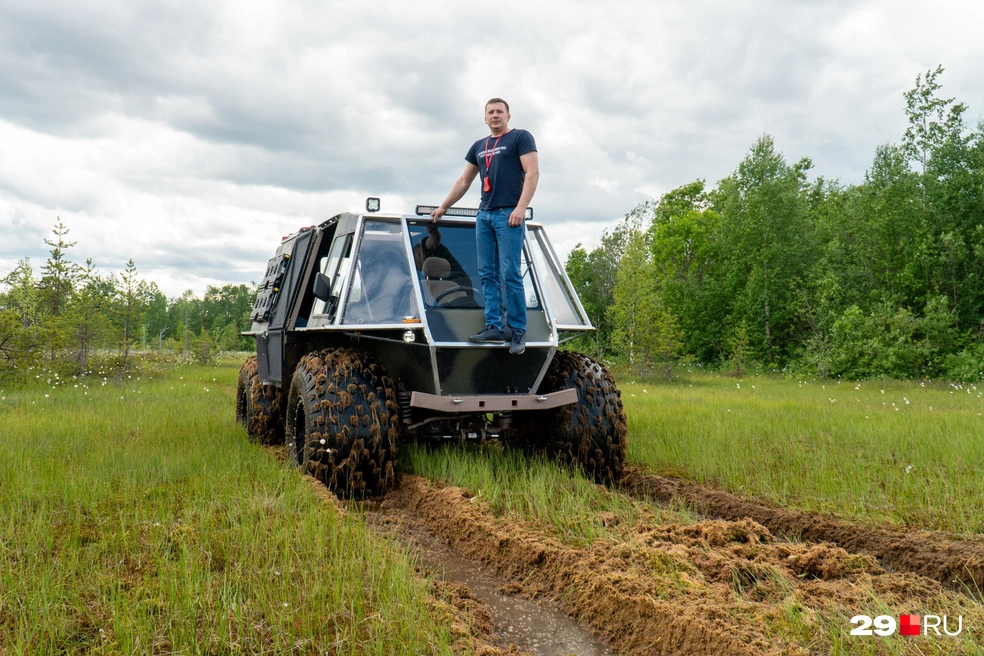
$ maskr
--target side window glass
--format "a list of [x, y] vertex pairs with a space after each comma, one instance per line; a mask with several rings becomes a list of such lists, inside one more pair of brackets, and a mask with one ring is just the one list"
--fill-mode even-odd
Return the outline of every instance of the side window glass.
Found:
[[401, 225], [393, 222], [367, 220], [353, 265], [350, 288], [342, 320], [342, 324], [403, 324], [403, 318], [410, 316], [419, 316], [410, 265]]
[[536, 269], [541, 286], [546, 297], [546, 302], [555, 321], [561, 326], [584, 326], [588, 325], [586, 318], [581, 315], [562, 274], [555, 265], [553, 259], [549, 255], [549, 247], [541, 230], [532, 228], [529, 233], [530, 237], [527, 241], [534, 260]]
[[329, 278], [331, 286], [331, 295], [329, 301], [315, 300], [312, 311], [312, 315], [323, 315], [334, 316], [341, 290], [341, 283], [349, 258], [352, 241], [351, 235], [341, 236], [334, 241], [328, 255], [321, 260], [320, 272]]

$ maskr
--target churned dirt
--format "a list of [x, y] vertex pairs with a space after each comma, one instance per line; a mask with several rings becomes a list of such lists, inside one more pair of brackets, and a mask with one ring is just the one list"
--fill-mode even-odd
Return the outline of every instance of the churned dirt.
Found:
[[[461, 555], [481, 563], [500, 580], [505, 591], [560, 607], [617, 654], [801, 654], [830, 653], [829, 627], [851, 630], [851, 616], [926, 612], [963, 616], [964, 634], [945, 643], [929, 643], [930, 638], [895, 638], [891, 653], [974, 653], [978, 648], [973, 634], [984, 624], [984, 610], [976, 600], [945, 587], [955, 573], [966, 577], [967, 563], [936, 568], [918, 564], [919, 558], [938, 558], [941, 553], [957, 562], [959, 550], [945, 551], [948, 538], [914, 539], [889, 547], [890, 537], [863, 537], [863, 528], [846, 525], [826, 533], [802, 517], [802, 528], [781, 533], [796, 532], [803, 541], [787, 541], [757, 518], [773, 521], [751, 501], [747, 515], [733, 504], [704, 502], [703, 513], [733, 513], [730, 519], [706, 519], [693, 523], [641, 523], [612, 540], [599, 540], [587, 548], [568, 545], [522, 522], [497, 517], [467, 490], [404, 474], [400, 486], [377, 503], [382, 522], [396, 527], [420, 525]], [[445, 583], [438, 596], [453, 615], [461, 652], [492, 654], [520, 653], [515, 646], [498, 646], [481, 602], [461, 586]], [[686, 486], [634, 471], [625, 480], [625, 491], [662, 500], [671, 498]], [[917, 572], [889, 571], [880, 564], [876, 548], [894, 557], [892, 567], [900, 571], [907, 562]], [[865, 549], [840, 547], [834, 540], [860, 539]], [[882, 653], [870, 637], [864, 647], [867, 653]], [[846, 652], [862, 647], [861, 638], [851, 637]], [[902, 556], [907, 544], [914, 554]], [[686, 488], [697, 499], [698, 490]], [[709, 500], [714, 490], [703, 490]]]
[[703, 516], [732, 520], [752, 519], [770, 530], [773, 534], [807, 541], [832, 543], [850, 552], [872, 556], [883, 566], [897, 571], [918, 574], [935, 580], [951, 588], [980, 596], [984, 588], [984, 536], [968, 536], [921, 530], [905, 530], [861, 525], [819, 514], [774, 507], [755, 499], [750, 499], [712, 488], [649, 473], [633, 468], [627, 468], [620, 489], [635, 496], [646, 497], [665, 504], [678, 499]]

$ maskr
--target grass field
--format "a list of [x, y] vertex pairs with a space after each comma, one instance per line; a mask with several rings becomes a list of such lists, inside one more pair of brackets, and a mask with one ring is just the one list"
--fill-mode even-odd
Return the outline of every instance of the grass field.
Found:
[[256, 654], [311, 653], [406, 654], [451, 652], [447, 621], [436, 621], [427, 600], [428, 584], [416, 577], [411, 558], [317, 498], [307, 482], [249, 441], [233, 419], [236, 364], [213, 368], [182, 368], [152, 380], [51, 382], [44, 388], [0, 393], [0, 653], [8, 655], [177, 653]]
[[984, 415], [984, 395], [975, 386], [888, 381], [863, 383], [759, 377], [740, 379], [690, 373], [680, 381], [642, 384], [625, 375], [619, 378], [629, 426], [629, 459], [653, 470], [711, 484], [738, 493], [763, 497], [785, 506], [831, 513], [847, 518], [966, 533], [984, 533]]
[[[213, 368], [186, 367], [120, 382], [91, 377], [87, 382], [39, 379], [37, 387], [0, 393], [0, 654], [260, 653], [451, 654], [450, 630], [429, 599], [430, 584], [418, 577], [412, 557], [320, 500], [306, 481], [247, 439], [233, 419], [236, 362]], [[622, 375], [619, 381], [629, 421], [629, 463], [769, 499], [781, 505], [833, 513], [863, 522], [884, 521], [971, 533], [982, 531], [983, 397], [974, 387], [911, 383], [847, 383], [691, 375], [679, 382], [642, 384]], [[579, 475], [495, 446], [433, 449], [405, 444], [401, 453], [401, 468], [468, 488], [497, 514], [531, 523], [575, 546], [619, 537], [620, 532], [648, 520], [693, 521], [684, 507], [663, 511], [595, 486]], [[835, 653], [846, 623], [840, 621], [827, 635]]]

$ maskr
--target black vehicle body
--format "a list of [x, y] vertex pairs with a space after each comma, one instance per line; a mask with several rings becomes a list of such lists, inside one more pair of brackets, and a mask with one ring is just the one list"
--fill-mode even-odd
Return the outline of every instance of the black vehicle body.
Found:
[[[522, 266], [527, 306], [527, 348], [521, 355], [510, 354], [508, 345], [472, 344], [467, 338], [485, 328], [484, 309], [475, 244], [475, 210], [454, 209], [438, 223], [431, 222], [428, 207], [418, 207], [416, 215], [344, 213], [284, 238], [268, 265], [257, 295], [249, 333], [256, 340], [256, 364], [247, 363], [240, 377], [239, 416], [254, 437], [275, 442], [281, 440], [287, 423], [288, 452], [294, 447], [300, 466], [309, 461], [302, 446], [289, 441], [312, 411], [301, 407], [304, 395], [300, 386], [285, 411], [279, 410], [294, 379], [306, 375], [303, 371], [338, 367], [338, 352], [347, 358], [372, 361], [380, 373], [367, 399], [391, 397], [392, 430], [400, 437], [467, 438], [500, 437], [525, 425], [531, 428], [561, 410], [573, 410], [585, 392], [556, 382], [550, 372], [560, 345], [566, 338], [593, 329], [541, 225], [527, 220]], [[624, 446], [624, 418], [619, 399], [608, 400], [622, 421], [621, 435], [607, 436]], [[341, 420], [332, 414], [320, 423], [337, 424]], [[308, 396], [320, 383], [310, 378]], [[380, 421], [374, 409], [367, 421]]]

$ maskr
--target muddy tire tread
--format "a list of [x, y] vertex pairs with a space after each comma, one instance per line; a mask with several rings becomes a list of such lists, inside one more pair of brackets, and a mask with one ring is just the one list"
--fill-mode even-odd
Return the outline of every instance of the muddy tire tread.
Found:
[[256, 356], [249, 356], [241, 368], [237, 381], [236, 404], [236, 418], [239, 423], [245, 426], [250, 439], [264, 445], [281, 445], [284, 440], [284, 426], [282, 412], [282, 391], [273, 385], [264, 385], [259, 378], [257, 360]]
[[393, 382], [378, 359], [357, 350], [340, 348], [312, 352], [301, 359], [293, 375], [287, 399], [286, 436], [288, 462], [307, 471], [341, 497], [381, 495], [396, 485], [396, 465], [398, 410]]
[[573, 387], [578, 391], [578, 402], [555, 409], [530, 413], [519, 421], [518, 440], [529, 450], [545, 454], [561, 463], [578, 465], [598, 483], [609, 484], [617, 481], [622, 475], [627, 445], [627, 425], [620, 393], [612, 376], [604, 366], [589, 356], [574, 352], [559, 351], [555, 355], [540, 387], [541, 393], [549, 393]]

